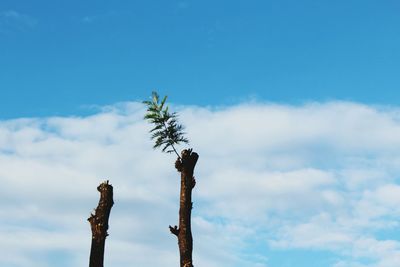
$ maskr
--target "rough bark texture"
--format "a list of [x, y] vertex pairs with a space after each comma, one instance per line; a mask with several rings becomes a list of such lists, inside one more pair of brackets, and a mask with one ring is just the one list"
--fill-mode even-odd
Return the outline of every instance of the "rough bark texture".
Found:
[[91, 214], [88, 220], [91, 226], [92, 236], [92, 241], [91, 246], [89, 267], [103, 267], [104, 256], [105, 240], [108, 235], [107, 231], [110, 212], [113, 205], [113, 189], [112, 185], [110, 185], [108, 180], [100, 184], [97, 189], [100, 193], [100, 198], [98, 206], [95, 210], [95, 214]]
[[179, 212], [179, 226], [169, 226], [171, 233], [177, 236], [180, 255], [180, 267], [193, 267], [192, 258], [193, 242], [191, 230], [191, 212], [193, 203], [192, 202], [192, 190], [196, 183], [193, 175], [194, 169], [198, 159], [199, 155], [190, 149], [181, 151], [181, 158], [178, 158], [175, 164], [176, 169], [181, 173], [180, 207]]

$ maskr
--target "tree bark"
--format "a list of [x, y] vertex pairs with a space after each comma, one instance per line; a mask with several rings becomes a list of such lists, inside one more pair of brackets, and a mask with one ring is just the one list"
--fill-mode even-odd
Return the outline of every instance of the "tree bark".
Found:
[[179, 216], [179, 226], [169, 226], [171, 233], [177, 236], [180, 255], [180, 267], [193, 267], [192, 257], [193, 245], [193, 241], [191, 229], [191, 212], [193, 204], [192, 201], [192, 190], [194, 187], [196, 182], [193, 174], [199, 155], [190, 149], [181, 151], [181, 158], [178, 158], [175, 164], [176, 169], [181, 173], [180, 203]]
[[92, 236], [89, 267], [103, 267], [104, 258], [105, 240], [108, 235], [107, 231], [109, 226], [108, 224], [110, 212], [112, 207], [114, 203], [113, 198], [113, 189], [112, 185], [110, 185], [108, 180], [100, 184], [97, 188], [100, 193], [100, 198], [98, 206], [95, 210], [95, 214], [91, 214], [88, 220], [91, 226]]

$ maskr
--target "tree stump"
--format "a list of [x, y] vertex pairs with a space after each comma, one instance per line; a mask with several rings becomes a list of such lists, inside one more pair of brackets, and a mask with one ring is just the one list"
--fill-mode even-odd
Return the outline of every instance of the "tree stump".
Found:
[[100, 199], [97, 207], [95, 210], [95, 214], [91, 214], [88, 220], [90, 224], [92, 233], [92, 239], [91, 246], [89, 267], [103, 267], [104, 259], [105, 240], [108, 235], [107, 231], [109, 227], [108, 223], [111, 209], [114, 203], [113, 198], [113, 189], [112, 185], [110, 185], [108, 180], [100, 184], [97, 189], [100, 193]]
[[169, 226], [171, 233], [177, 236], [180, 255], [180, 267], [193, 267], [192, 259], [193, 243], [191, 228], [191, 211], [193, 206], [192, 199], [192, 190], [196, 183], [195, 179], [193, 175], [195, 166], [199, 156], [190, 149], [181, 151], [181, 157], [176, 160], [175, 167], [181, 174], [180, 204], [179, 215], [179, 226]]

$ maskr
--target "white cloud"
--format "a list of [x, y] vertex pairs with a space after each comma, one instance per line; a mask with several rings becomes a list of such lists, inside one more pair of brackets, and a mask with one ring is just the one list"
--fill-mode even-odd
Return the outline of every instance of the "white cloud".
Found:
[[94, 15], [89, 15], [85, 16], [81, 19], [81, 23], [82, 22], [86, 24], [89, 24], [107, 19], [121, 15], [119, 12], [113, 11], [108, 11], [110, 12], [96, 14]]
[[22, 31], [28, 29], [34, 28], [38, 23], [37, 19], [36, 19], [31, 16], [24, 14], [21, 13], [14, 10], [9, 10], [1, 12], [0, 13], [0, 32], [6, 33], [17, 30], [18, 31]]
[[[194, 257], [195, 265], [212, 266], [268, 266], [268, 256], [279, 250], [294, 248], [331, 251], [339, 257], [335, 266], [395, 267], [400, 251], [398, 237], [381, 237], [379, 231], [394, 231], [399, 222], [400, 124], [399, 109], [369, 106], [344, 102], [312, 103], [299, 106], [253, 103], [224, 108], [176, 107], [186, 128], [191, 143], [200, 156], [195, 172], [197, 183], [194, 191], [193, 229], [195, 245]], [[143, 120], [144, 107], [137, 103], [125, 103], [105, 108], [96, 115], [84, 117], [61, 117], [21, 119], [0, 122], [0, 233], [0, 247], [6, 256], [0, 258], [0, 265], [21, 267], [54, 266], [54, 257], [70, 259], [66, 266], [86, 265], [90, 246], [90, 229], [86, 219], [98, 201], [97, 184], [108, 178], [115, 187], [115, 202], [110, 219], [110, 235], [107, 241], [106, 266], [148, 265], [176, 266], [178, 259], [176, 239], [168, 231], [168, 225], [177, 223], [179, 175], [173, 167], [175, 156], [153, 151], [147, 131], [151, 128]], [[252, 250], [260, 242], [266, 246]]]

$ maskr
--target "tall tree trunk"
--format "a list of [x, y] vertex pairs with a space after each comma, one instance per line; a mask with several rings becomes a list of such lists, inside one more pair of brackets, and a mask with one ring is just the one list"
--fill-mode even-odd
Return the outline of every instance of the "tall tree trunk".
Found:
[[181, 173], [180, 205], [179, 214], [179, 226], [169, 226], [171, 233], [177, 236], [180, 255], [180, 267], [193, 267], [192, 259], [193, 243], [191, 228], [191, 212], [193, 203], [192, 202], [192, 190], [196, 184], [193, 174], [199, 155], [190, 149], [181, 151], [181, 158], [178, 158], [175, 164], [176, 169]]
[[114, 203], [113, 198], [113, 189], [112, 185], [110, 185], [108, 180], [100, 184], [97, 189], [100, 193], [100, 198], [98, 206], [95, 210], [95, 214], [91, 214], [88, 220], [91, 226], [92, 236], [89, 267], [103, 267], [104, 257], [105, 240], [108, 235], [107, 231], [109, 226], [108, 224], [110, 212], [112, 207]]

